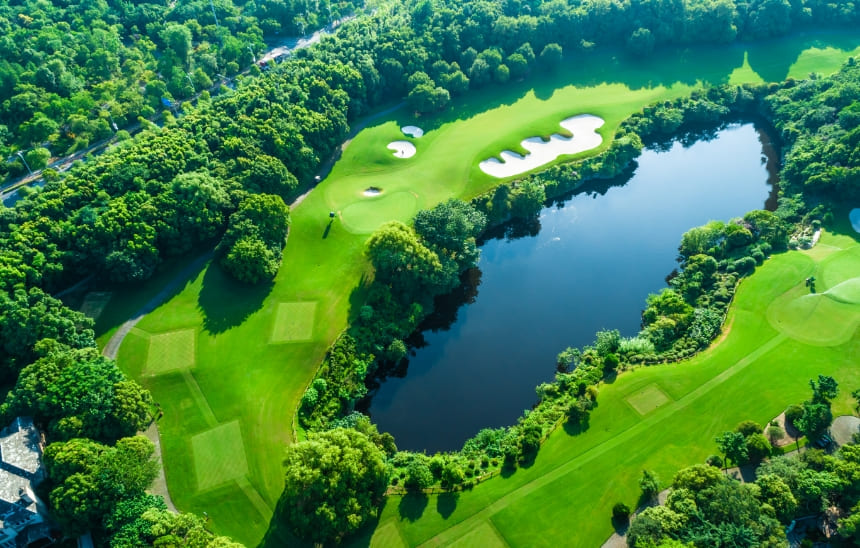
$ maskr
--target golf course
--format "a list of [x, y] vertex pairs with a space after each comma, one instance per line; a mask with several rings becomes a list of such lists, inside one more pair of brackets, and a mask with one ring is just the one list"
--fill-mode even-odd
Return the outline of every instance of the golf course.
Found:
[[[640, 62], [609, 51], [567, 58], [557, 71], [469, 93], [438, 114], [416, 117], [404, 107], [367, 120], [365, 128], [352, 137], [328, 175], [292, 208], [290, 230], [280, 269], [273, 283], [250, 287], [235, 282], [210, 260], [185, 275], [166, 301], [132, 327], [119, 350], [118, 362], [123, 371], [149, 389], [164, 414], [158, 423], [165, 475], [173, 503], [180, 509], [208, 515], [212, 529], [247, 545], [282, 546], [295, 541], [268, 529], [283, 486], [283, 448], [303, 435], [294, 417], [300, 400], [332, 342], [358, 313], [371, 269], [363, 254], [369, 234], [389, 220], [409, 222], [416, 213], [450, 198], [468, 199], [512, 178], [496, 178], [482, 171], [478, 164], [507, 150], [525, 156], [524, 139], [572, 135], [559, 124], [572, 116], [588, 115], [601, 119], [599, 145], [571, 155], [563, 155], [535, 169], [592, 156], [607, 149], [620, 122], [647, 105], [687, 95], [708, 84], [769, 82], [835, 72], [849, 56], [860, 54], [860, 37], [848, 32], [807, 33], [749, 44], [669, 49]], [[533, 465], [456, 495], [389, 497], [379, 519], [356, 543], [378, 546], [452, 545], [469, 546], [599, 545], [611, 534], [610, 509], [618, 500], [636, 504], [636, 479], [644, 468], [653, 469], [667, 483], [675, 471], [715, 453], [714, 436], [747, 418], [764, 423], [807, 396], [809, 379], [820, 373], [834, 376], [842, 388], [833, 413], [851, 412], [850, 390], [860, 387], [860, 340], [856, 336], [860, 316], [860, 245], [846, 213], [811, 250], [776, 254], [740, 285], [719, 340], [708, 350], [682, 363], [637, 368], [603, 385], [587, 431], [577, 435], [560, 430], [549, 437]], [[103, 347], [122, 323], [196, 259], [192, 256], [169, 264], [145, 285], [112, 294], [95, 326]], [[411, 143], [415, 155], [397, 154], [388, 144], [400, 141]], [[819, 281], [816, 294], [810, 294], [803, 281], [813, 274]], [[421, 127], [423, 135], [403, 132], [405, 126]]]

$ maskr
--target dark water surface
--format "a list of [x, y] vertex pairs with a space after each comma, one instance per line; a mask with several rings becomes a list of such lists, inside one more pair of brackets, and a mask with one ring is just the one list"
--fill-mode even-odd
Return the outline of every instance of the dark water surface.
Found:
[[750, 123], [728, 127], [685, 147], [677, 141], [642, 154], [632, 176], [594, 187], [540, 213], [539, 221], [512, 235], [512, 228], [483, 244], [479, 268], [468, 273], [465, 286], [439, 302], [438, 310], [412, 339], [417, 347], [407, 366], [381, 384], [370, 400], [369, 412], [381, 431], [391, 432], [402, 450], [456, 450], [481, 428], [513, 424], [523, 411], [536, 403], [535, 386], [554, 377], [555, 356], [566, 347], [589, 344], [599, 328], [618, 328], [624, 337], [637, 334], [646, 296], [665, 287], [667, 275], [676, 267], [677, 248], [683, 232], [714, 219], [726, 221], [754, 209], [774, 208], [778, 158], [766, 132]]

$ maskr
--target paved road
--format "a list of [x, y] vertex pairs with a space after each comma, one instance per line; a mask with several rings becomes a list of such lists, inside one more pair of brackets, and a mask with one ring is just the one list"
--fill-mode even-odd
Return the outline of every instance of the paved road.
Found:
[[[152, 312], [161, 304], [192, 275], [201, 269], [212, 256], [213, 252], [209, 251], [196, 259], [177, 274], [163, 287], [161, 291], [144, 304], [131, 318], [122, 324], [106, 345], [102, 353], [106, 357], [116, 359], [120, 347], [125, 337], [136, 324], [146, 315]], [[165, 476], [161, 450], [160, 437], [157, 428], [157, 424], [154, 420], [143, 434], [155, 444], [155, 456], [159, 466], [159, 475], [154, 481], [150, 489], [154, 494], [161, 495], [169, 509], [176, 511], [176, 508], [169, 494]]]

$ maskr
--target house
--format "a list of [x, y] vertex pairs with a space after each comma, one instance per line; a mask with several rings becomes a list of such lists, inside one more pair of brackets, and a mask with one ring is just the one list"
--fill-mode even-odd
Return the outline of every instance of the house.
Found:
[[33, 488], [45, 477], [41, 462], [42, 451], [40, 435], [31, 418], [18, 417], [7, 427], [0, 432], [0, 548], [17, 548], [30, 546], [36, 544], [42, 545], [50, 543], [50, 526], [46, 523], [47, 513], [45, 506], [35, 493]]

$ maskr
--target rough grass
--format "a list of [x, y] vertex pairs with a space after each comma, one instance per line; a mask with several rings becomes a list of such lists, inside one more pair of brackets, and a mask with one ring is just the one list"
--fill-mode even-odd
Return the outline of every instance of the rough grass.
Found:
[[151, 335], [146, 361], [145, 374], [152, 375], [157, 375], [173, 371], [193, 368], [195, 364], [195, 342], [196, 334], [194, 329], [184, 329], [165, 333]]
[[[832, 72], [860, 43], [850, 32], [798, 36], [760, 44], [735, 44], [727, 47], [662, 50], [650, 60], [631, 62], [622, 53], [609, 51], [587, 56], [571, 55], [569, 62], [554, 74], [536, 74], [503, 87], [491, 86], [458, 100], [446, 112], [417, 119], [402, 109], [370, 125], [351, 142], [330, 174], [294, 211], [283, 264], [272, 286], [252, 289], [235, 284], [211, 265], [193, 277], [167, 303], [142, 320], [139, 328], [155, 334], [199, 325], [194, 378], [215, 416], [222, 422], [241, 421], [249, 482], [270, 508], [275, 506], [283, 486], [282, 448], [293, 439], [292, 418], [298, 403], [328, 347], [363, 301], [361, 281], [369, 272], [363, 254], [368, 229], [391, 216], [407, 220], [409, 214], [397, 199], [373, 211], [346, 211], [351, 204], [374, 203], [359, 194], [370, 185], [384, 189], [383, 197], [406, 191], [415, 197], [415, 209], [426, 208], [451, 197], [469, 198], [499, 183], [479, 170], [478, 162], [535, 135], [554, 133], [560, 120], [578, 113], [591, 113], [607, 120], [601, 131], [606, 147], [621, 120], [650, 103], [684, 95], [704, 83], [722, 83], [747, 77], [772, 81], [807, 75], [792, 68], [809, 46], [833, 45], [843, 53], [817, 65], [818, 72]], [[159, 423], [167, 479], [174, 502], [180, 509], [208, 513], [216, 530], [248, 545], [257, 545], [270, 526], [239, 486], [228, 483], [211, 492], [198, 493], [191, 437], [211, 427], [205, 415], [192, 401], [188, 383], [179, 375], [140, 376], [147, 357], [138, 340], [120, 348], [119, 365], [150, 389], [166, 414]], [[408, 545], [432, 536], [480, 507], [491, 505], [515, 484], [548, 469], [541, 462], [561, 463], [581, 451], [579, 440], [561, 456], [551, 457], [562, 435], [552, 438], [534, 467], [505, 481], [464, 494], [448, 521], [420, 520], [401, 532]], [[317, 301], [312, 339], [305, 344], [269, 344], [279, 303]], [[115, 328], [171, 277], [167, 269], [148, 285], [116, 294], [99, 320], [99, 341], [104, 343]], [[632, 421], [646, 421], [679, 403], [675, 400], [642, 418], [616, 395], [620, 410], [603, 403], [594, 417], [606, 437]], [[602, 535], [609, 524], [580, 513], [574, 521], [565, 515], [548, 524], [548, 539], [558, 538], [553, 531], [570, 531], [568, 524], [575, 522], [587, 539]], [[396, 159], [384, 146], [403, 137], [400, 126], [414, 124], [428, 132], [415, 142], [418, 154], [409, 160]], [[604, 474], [601, 490], [579, 491], [581, 499], [554, 507], [592, 509], [591, 497], [599, 504], [612, 485]], [[273, 522], [268, 541], [274, 547], [294, 544]], [[689, 462], [688, 452], [673, 459], [662, 452], [662, 469]], [[662, 377], [659, 385], [674, 400], [685, 394]], [[678, 383], [688, 390], [704, 380], [695, 375]], [[731, 76], [747, 59], [749, 68], [745, 77]], [[328, 211], [340, 211], [344, 218], [329, 223]], [[529, 525], [522, 530], [541, 540], [543, 534]], [[370, 221], [364, 226], [353, 225], [366, 217]], [[512, 526], [533, 512], [511, 520]], [[796, 394], [782, 391], [780, 399]]]
[[669, 401], [669, 397], [654, 383], [628, 396], [625, 400], [641, 415], [645, 415], [649, 413]]
[[297, 302], [295, 303], [279, 303], [275, 317], [271, 339], [272, 343], [308, 341], [312, 339], [315, 314], [317, 302]]
[[[716, 451], [715, 436], [748, 418], [764, 424], [788, 405], [808, 399], [808, 380], [819, 374], [833, 375], [841, 386], [834, 408], [835, 414], [852, 412], [851, 390], [860, 387], [860, 373], [855, 364], [860, 342], [855, 330], [850, 338], [832, 346], [812, 345], [774, 328], [765, 318], [771, 305], [804, 283], [804, 279], [823, 266], [806, 253], [796, 251], [776, 255], [741, 284], [728, 316], [733, 328], [724, 340], [691, 360], [678, 364], [643, 367], [622, 374], [611, 384], [601, 385], [597, 408], [592, 412], [589, 429], [579, 435], [560, 430], [549, 437], [532, 466], [507, 477], [495, 478], [459, 495], [455, 510], [439, 513], [432, 495], [420, 517], [399, 515], [397, 504], [386, 504], [380, 522], [394, 522], [409, 545], [447, 545], [482, 529], [490, 522], [509, 546], [600, 546], [612, 532], [611, 507], [618, 501], [634, 506], [639, 493], [637, 481], [643, 469], [654, 469], [665, 487], [678, 469], [703, 461]], [[657, 385], [671, 400], [642, 417], [630, 406], [630, 394], [648, 394]], [[822, 243], [845, 249], [837, 253], [854, 253], [860, 246], [855, 238], [824, 233]], [[821, 316], [818, 320], [832, 327], [840, 320]], [[853, 318], [860, 317], [860, 309], [854, 308]], [[372, 546], [383, 546], [373, 538]]]
[[198, 490], [206, 490], [231, 480], [241, 478], [247, 474], [248, 468], [240, 427], [238, 421], [232, 421], [196, 435], [191, 438], [194, 457], [195, 469]]

